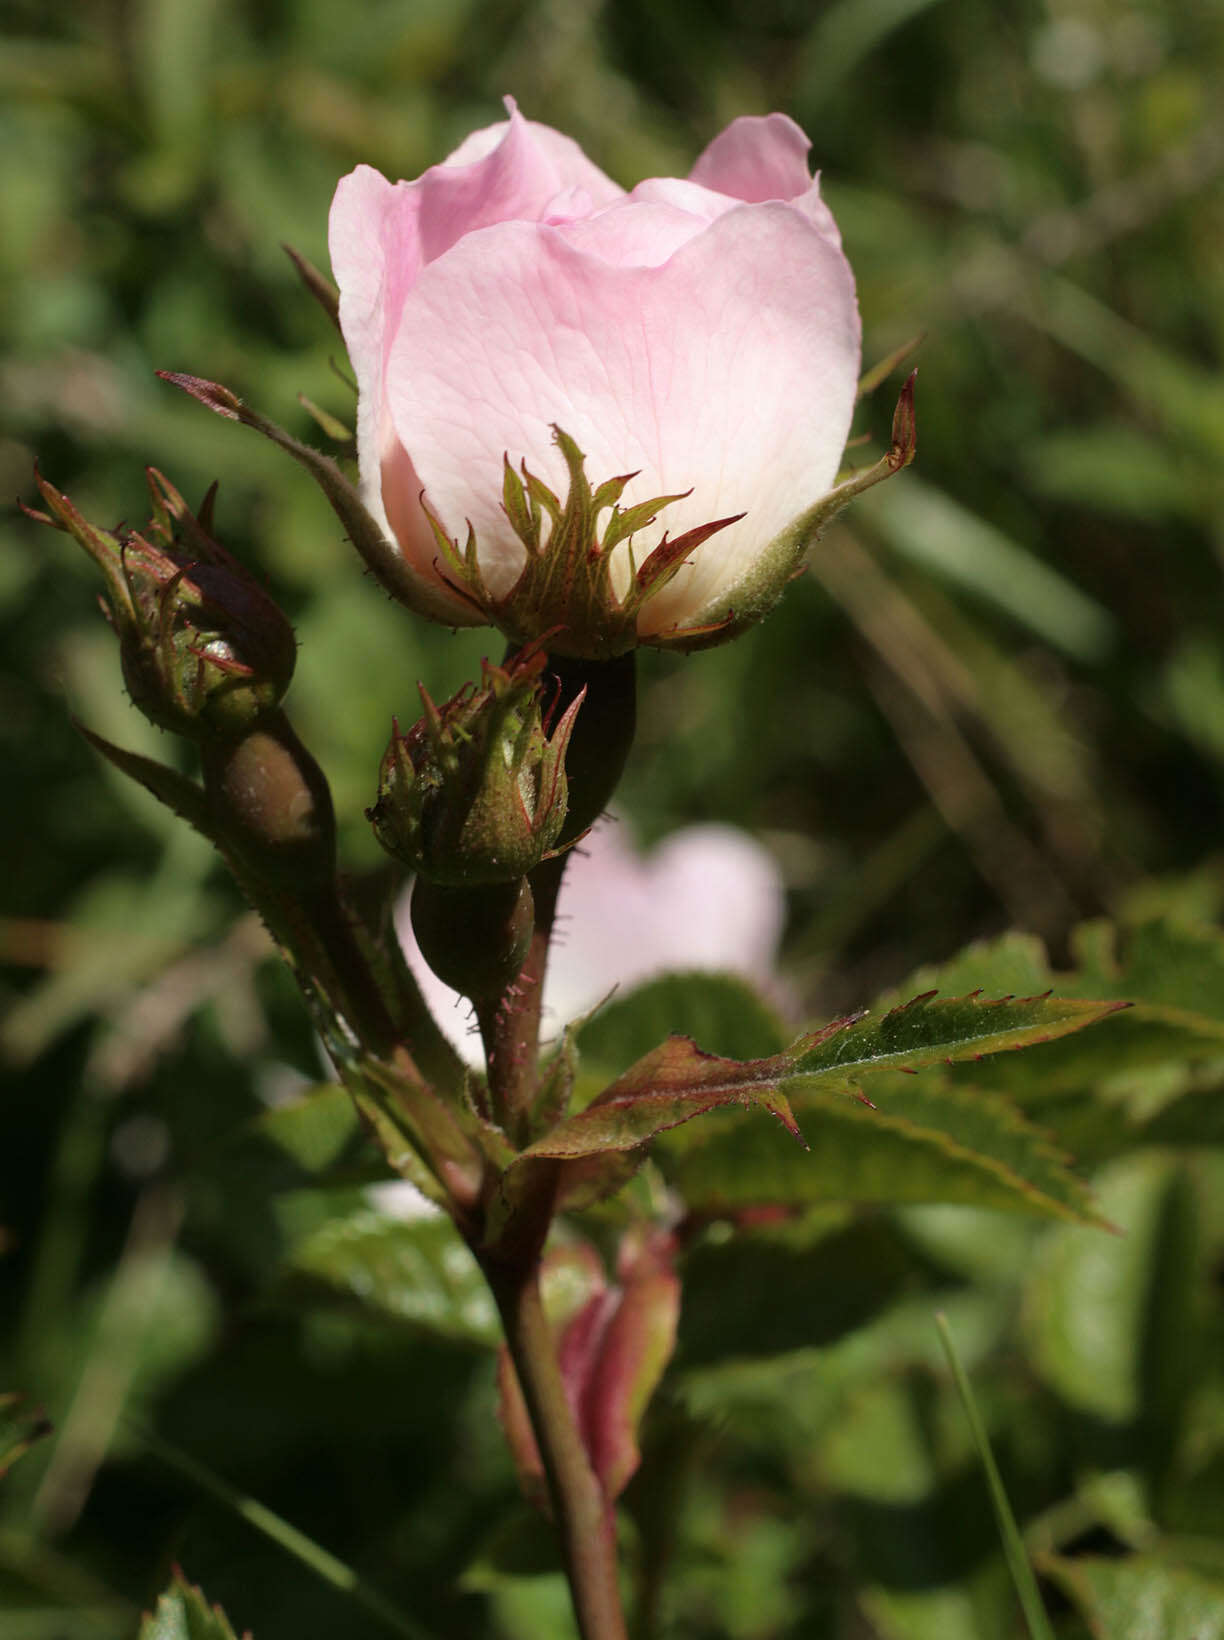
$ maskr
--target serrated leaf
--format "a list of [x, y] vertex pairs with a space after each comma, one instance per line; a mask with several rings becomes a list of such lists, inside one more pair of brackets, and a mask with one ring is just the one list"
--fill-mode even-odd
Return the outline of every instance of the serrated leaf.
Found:
[[1041, 1572], [1055, 1583], [1080, 1610], [1097, 1640], [1224, 1640], [1224, 1586], [1150, 1556], [1119, 1559], [1095, 1557], [1069, 1558], [1050, 1555], [1038, 1560]]
[[[1041, 1046], [1036, 1053], [991, 1066], [991, 1084], [1029, 1106], [1100, 1084], [1124, 1071], [1179, 1062], [1193, 1065], [1220, 1055], [1224, 1032], [1224, 933], [1215, 928], [1159, 919], [1122, 931], [1105, 922], [1086, 923], [1076, 930], [1071, 943], [1077, 971], [1054, 975], [1039, 939], [1015, 934], [969, 947], [945, 966], [920, 970], [909, 984], [957, 989], [965, 985], [1054, 987], [1062, 996], [1124, 999], [1132, 1006], [1104, 1032]], [[1119, 1142], [1127, 1137], [1118, 1126]]]
[[810, 1092], [819, 1080], [841, 1082], [888, 1068], [915, 1070], [931, 1064], [981, 1059], [985, 1055], [1039, 1044], [1084, 1028], [1127, 1005], [1122, 1001], [1089, 1001], [1044, 995], [990, 1000], [977, 993], [945, 998], [928, 991], [879, 1016], [859, 1015], [836, 1021], [797, 1046], [793, 1073]]
[[[181, 1573], [176, 1571], [172, 1584], [160, 1597], [155, 1611], [144, 1619], [139, 1634], [139, 1640], [238, 1640], [234, 1630], [220, 1607], [208, 1604], [199, 1588], [188, 1584]], [[248, 1630], [244, 1640], [251, 1640]]]
[[666, 1137], [654, 1152], [656, 1162], [693, 1212], [719, 1214], [767, 1203], [798, 1207], [829, 1201], [959, 1204], [1048, 1215], [1079, 1223], [1102, 1224], [1091, 1195], [1046, 1136], [1004, 1099], [979, 1090], [891, 1073], [872, 1082], [875, 1109], [817, 1083], [808, 1091], [787, 1083], [810, 1149], [801, 1152], [771, 1125], [742, 1120], [715, 1126], [696, 1126]]
[[[924, 1109], [916, 1120], [903, 1111], [852, 1115], [847, 1093], [856, 1078], [1021, 1047], [1084, 1027], [1122, 1004], [1036, 997], [988, 1002], [975, 995], [937, 1000], [927, 993], [875, 1019], [864, 1015], [845, 1017], [802, 1039], [788, 1052], [746, 1062], [708, 1054], [687, 1037], [673, 1037], [635, 1064], [578, 1114], [561, 1123], [522, 1153], [525, 1158], [579, 1158], [632, 1149], [719, 1106], [760, 1104], [799, 1137], [790, 1101], [830, 1119], [830, 1133], [848, 1130], [859, 1165], [853, 1176], [870, 1199], [944, 1201], [1028, 1208], [1091, 1221], [1086, 1195], [1043, 1139], [1006, 1105], [961, 1097], [945, 1101], [934, 1124]], [[835, 1140], [836, 1161], [819, 1176], [822, 1193], [846, 1200], [850, 1176]], [[922, 1194], [911, 1194], [909, 1161], [922, 1152], [938, 1161], [939, 1184], [926, 1177]], [[697, 1186], [699, 1195], [746, 1176], [728, 1158]], [[777, 1199], [773, 1191], [758, 1183], [755, 1201]], [[797, 1180], [797, 1201], [809, 1202], [816, 1198]], [[782, 1167], [792, 1178], [801, 1166], [793, 1156]], [[899, 1194], [884, 1193], [885, 1180], [898, 1184]], [[921, 1107], [925, 1095], [904, 1094], [900, 1103], [916, 1099]]]
[[346, 1304], [395, 1320], [480, 1345], [495, 1345], [500, 1336], [496, 1311], [480, 1271], [449, 1220], [441, 1216], [400, 1222], [369, 1209], [331, 1222], [304, 1239], [289, 1255], [288, 1273], [306, 1278]]
[[793, 1062], [789, 1055], [746, 1061], [727, 1059], [704, 1052], [690, 1038], [671, 1037], [617, 1079], [583, 1111], [561, 1123], [521, 1153], [521, 1158], [581, 1158], [605, 1152], [631, 1150], [666, 1130], [720, 1106], [758, 1104], [778, 1117], [795, 1137], [800, 1137], [785, 1096], [778, 1091]]

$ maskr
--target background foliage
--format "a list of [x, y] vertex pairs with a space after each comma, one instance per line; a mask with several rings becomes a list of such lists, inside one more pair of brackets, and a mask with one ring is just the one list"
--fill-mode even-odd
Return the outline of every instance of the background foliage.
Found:
[[[1072, 1157], [1119, 1235], [986, 1206], [933, 1143], [919, 1187], [908, 1152], [884, 1188], [858, 1171], [850, 1126], [803, 1180], [774, 1129], [684, 1129], [660, 1165], [723, 1213], [739, 1167], [796, 1192], [801, 1216], [731, 1235], [724, 1217], [690, 1248], [680, 1350], [648, 1429], [646, 1467], [628, 1496], [626, 1551], [649, 1635], [984, 1640], [1020, 1631], [980, 1476], [930, 1318], [942, 1306], [969, 1366], [1060, 1634], [1200, 1636], [1222, 1632], [1224, 1483], [1221, 853], [1224, 752], [1224, 387], [1219, 369], [1224, 318], [1224, 16], [1210, 4], [1060, 0], [995, 8], [977, 0], [362, 0], [107, 0], [51, 8], [9, 0], [0, 70], [0, 473], [6, 493], [32, 498], [32, 461], [99, 522], [145, 517], [145, 462], [195, 498], [219, 474], [221, 535], [271, 580], [302, 641], [291, 710], [331, 777], [354, 870], [382, 865], [363, 817], [389, 721], [422, 676], [444, 692], [472, 671], [482, 643], [413, 625], [360, 575], [319, 495], [273, 449], [160, 385], [156, 367], [217, 378], [304, 437], [318, 436], [296, 395], [348, 415], [331, 336], [279, 247], [286, 240], [324, 266], [326, 213], [336, 178], [360, 160], [411, 177], [516, 95], [527, 114], [569, 130], [618, 181], [679, 172], [733, 115], [783, 107], [808, 130], [859, 281], [869, 363], [921, 330], [918, 467], [860, 501], [766, 627], [709, 656], [644, 659], [642, 731], [622, 800], [645, 842], [694, 817], [736, 820], [768, 841], [791, 891], [785, 965], [811, 1020], [915, 989], [1064, 994], [1137, 998], [1131, 1014], [1042, 1050], [922, 1075], [920, 1095], [893, 1072], [892, 1109], [938, 1133], [969, 1107], [1031, 1161], [1029, 1131]], [[489, 1314], [458, 1249], [437, 1228], [393, 1225], [358, 1190], [371, 1169], [343, 1126], [260, 1117], [268, 1098], [321, 1068], [297, 999], [205, 847], [87, 751], [68, 714], [135, 750], [174, 755], [126, 702], [83, 556], [13, 515], [0, 559], [4, 1019], [3, 1310], [5, 1446], [14, 1461], [46, 1408], [58, 1432], [15, 1462], [0, 1494], [0, 1609], [12, 1640], [131, 1635], [179, 1564], [259, 1640], [391, 1633], [368, 1588], [381, 1590], [415, 1635], [564, 1635], [567, 1618], [547, 1541], [522, 1513], [494, 1417]], [[360, 1588], [318, 1582], [255, 1528], [249, 1494], [338, 1555]], [[170, 1457], [186, 1452], [237, 1491], [227, 1501]], [[212, 1621], [180, 1584], [164, 1622]], [[890, 388], [863, 407], [861, 430], [887, 433]]]

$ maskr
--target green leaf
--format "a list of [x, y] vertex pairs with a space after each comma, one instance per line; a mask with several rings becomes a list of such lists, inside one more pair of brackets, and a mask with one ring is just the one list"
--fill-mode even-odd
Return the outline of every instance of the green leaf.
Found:
[[1107, 921], [1084, 924], [1073, 935], [1072, 949], [1079, 970], [1072, 988], [1081, 994], [1087, 991], [1106, 996], [1124, 996], [1133, 1001], [1145, 1018], [1160, 1019], [1186, 1030], [1224, 1039], [1224, 932], [1216, 928], [1161, 921], [1139, 925], [1119, 940], [1117, 931]]
[[[826, 1119], [825, 1129], [847, 1133], [860, 1162], [856, 1182], [868, 1199], [949, 1200], [984, 1205], [1027, 1206], [1077, 1219], [1092, 1219], [1084, 1193], [1039, 1135], [1008, 1107], [976, 1096], [900, 1094], [901, 1113], [853, 1112], [847, 1094], [855, 1077], [984, 1055], [1049, 1039], [1094, 1022], [1123, 1004], [1033, 997], [985, 1002], [976, 995], [935, 1001], [929, 993], [876, 1018], [860, 1015], [843, 1018], [804, 1038], [787, 1052], [744, 1062], [706, 1053], [687, 1037], [673, 1037], [640, 1060], [585, 1108], [528, 1146], [522, 1157], [578, 1159], [633, 1148], [710, 1110], [726, 1105], [761, 1105], [798, 1138], [791, 1100]], [[782, 1164], [799, 1201], [813, 1201], [815, 1187], [844, 1199], [848, 1193], [845, 1157], [835, 1138], [829, 1166], [808, 1184], [794, 1155]], [[925, 1146], [945, 1163], [940, 1181], [924, 1180], [914, 1195], [909, 1153]], [[714, 1171], [733, 1191], [742, 1190], [748, 1172], [738, 1166], [738, 1153]], [[753, 1194], [739, 1202], [780, 1199], [757, 1172]], [[967, 1171], [974, 1183], [949, 1188], [948, 1175]], [[977, 1156], [974, 1137], [981, 1134], [986, 1154]], [[760, 1157], [762, 1141], [758, 1134], [749, 1140]], [[710, 1199], [709, 1178], [696, 1189]], [[932, 1096], [939, 1107], [934, 1122], [929, 1113]]]
[[[946, 966], [922, 969], [907, 983], [955, 990], [967, 985], [1056, 988], [1063, 996], [1126, 1000], [1132, 1005], [1103, 1032], [1067, 1037], [990, 1068], [990, 1086], [1033, 1108], [1084, 1090], [1102, 1090], [1112, 1105], [1103, 1124], [1092, 1121], [1092, 1111], [1071, 1110], [1072, 1121], [1086, 1118], [1090, 1128], [1082, 1135], [1075, 1125], [1060, 1130], [1074, 1150], [1107, 1155], [1144, 1138], [1140, 1123], [1153, 1115], [1153, 1101], [1163, 1103], [1185, 1090], [1186, 1078], [1169, 1080], [1165, 1092], [1152, 1078], [1151, 1067], [1193, 1067], [1224, 1058], [1224, 934], [1217, 928], [1170, 919], [1149, 921], [1121, 931], [1105, 921], [1081, 925], [1071, 938], [1076, 971], [1054, 975], [1041, 942], [1032, 936], [1015, 934], [966, 948]], [[1134, 1124], [1119, 1120], [1117, 1106], [1134, 1103]]]
[[1116, 1425], [1143, 1419], [1149, 1430], [1149, 1455], [1158, 1471], [1169, 1454], [1170, 1430], [1177, 1425], [1187, 1361], [1193, 1361], [1200, 1341], [1193, 1323], [1198, 1261], [1196, 1227], [1183, 1202], [1179, 1171], [1162, 1158], [1148, 1155], [1117, 1162], [1098, 1181], [1100, 1207], [1125, 1233], [1109, 1238], [1072, 1228], [1051, 1229], [1034, 1254], [1024, 1294], [1023, 1331], [1031, 1361], [1044, 1380], [1072, 1407]]
[[763, 1358], [805, 1348], [826, 1346], [865, 1325], [905, 1289], [914, 1268], [898, 1235], [886, 1219], [878, 1216], [835, 1228], [811, 1245], [792, 1245], [767, 1233], [737, 1234], [727, 1239], [705, 1238], [685, 1257], [677, 1355], [681, 1369], [701, 1368], [732, 1358]]
[[1212, 1582], [1148, 1555], [1128, 1559], [1041, 1557], [1040, 1568], [1079, 1608], [1097, 1640], [1224, 1640], [1224, 1584]]
[[[376, 1156], [360, 1123], [351, 1095], [341, 1086], [328, 1083], [308, 1089], [289, 1103], [270, 1109], [243, 1126], [225, 1152], [225, 1166], [240, 1173], [247, 1188], [257, 1187], [269, 1192], [301, 1185], [305, 1180], [334, 1173], [340, 1163], [352, 1160], [363, 1152], [372, 1163]], [[385, 1177], [385, 1168], [361, 1169], [371, 1177]]]
[[787, 1083], [810, 1149], [801, 1152], [770, 1125], [747, 1121], [691, 1128], [666, 1138], [654, 1153], [657, 1164], [693, 1211], [717, 1215], [768, 1202], [793, 1207], [833, 1200], [898, 1204], [939, 1202], [1050, 1215], [1080, 1223], [1102, 1224], [1089, 1190], [1071, 1173], [1046, 1136], [1001, 1097], [975, 1089], [890, 1074], [873, 1083], [874, 1109], [816, 1083], [811, 1092]]
[[866, 1014], [840, 1019], [796, 1045], [793, 1075], [811, 1092], [820, 1082], [837, 1085], [888, 1067], [911, 1070], [937, 1063], [979, 1059], [985, 1055], [1038, 1044], [1084, 1028], [1127, 1005], [1122, 1001], [1085, 1001], [1045, 995], [987, 1000], [977, 992], [958, 997], [940, 998], [932, 991], [917, 996], [877, 1017]]
[[181, 1572], [176, 1571], [171, 1585], [160, 1597], [155, 1611], [143, 1621], [138, 1640], [238, 1640], [234, 1630], [219, 1606], [209, 1606], [199, 1588], [188, 1585]]
[[594, 1062], [609, 1076], [620, 1074], [637, 1060], [646, 1057], [669, 1033], [690, 1037], [710, 1052], [735, 1059], [754, 1059], [779, 1052], [787, 1046], [788, 1034], [774, 1010], [744, 980], [729, 974], [709, 972], [667, 974], [607, 1003], [579, 1026], [576, 1038], [583, 1062]]
[[440, 1216], [408, 1221], [394, 1220], [369, 1209], [331, 1222], [307, 1236], [291, 1253], [287, 1270], [349, 1306], [479, 1345], [495, 1345], [500, 1337], [496, 1311], [478, 1267], [449, 1220]]

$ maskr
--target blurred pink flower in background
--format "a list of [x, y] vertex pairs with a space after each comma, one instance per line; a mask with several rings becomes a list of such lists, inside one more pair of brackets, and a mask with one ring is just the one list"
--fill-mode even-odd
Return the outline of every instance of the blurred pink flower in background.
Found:
[[[623, 991], [665, 971], [701, 969], [737, 973], [778, 995], [774, 967], [786, 911], [780, 870], [767, 851], [744, 831], [721, 824], [694, 825], [673, 833], [646, 855], [637, 853], [623, 821], [605, 820], [576, 848], [568, 866], [559, 901], [557, 927], [544, 990], [545, 1034], [553, 1033], [618, 990]], [[431, 975], [413, 940], [406, 894], [397, 911], [397, 928], [410, 963], [442, 1024], [454, 1033], [454, 1020], [468, 1020], [468, 1003]], [[458, 1033], [465, 1053], [474, 1063], [480, 1059], [478, 1038], [466, 1031]]]

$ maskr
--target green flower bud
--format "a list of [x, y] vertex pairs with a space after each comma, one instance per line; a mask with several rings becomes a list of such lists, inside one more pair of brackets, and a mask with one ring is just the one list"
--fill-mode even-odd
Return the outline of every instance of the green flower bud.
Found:
[[547, 662], [537, 650], [515, 656], [502, 668], [483, 661], [480, 687], [469, 684], [438, 708], [421, 686], [424, 716], [405, 734], [396, 727], [381, 766], [378, 800], [367, 813], [383, 846], [420, 875], [438, 884], [459, 887], [508, 882], [525, 876], [556, 848], [568, 810], [565, 755], [582, 697], [575, 698], [551, 729], [541, 679]]
[[37, 480], [50, 515], [36, 515], [73, 536], [103, 570], [109, 591], [108, 617], [119, 638], [122, 668], [133, 703], [155, 724], [189, 738], [205, 741], [231, 738], [256, 724], [279, 706], [293, 674], [297, 648], [290, 623], [261, 586], [211, 535], [212, 490], [197, 518], [163, 474], [147, 469], [154, 514], [143, 535], [123, 528], [112, 534], [90, 525], [67, 499], [43, 479]]

